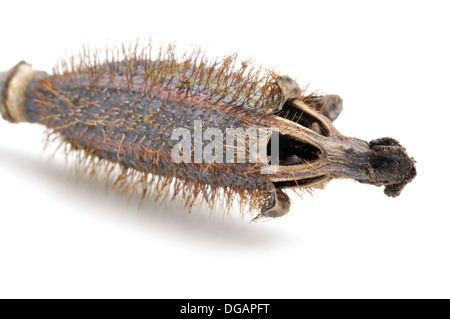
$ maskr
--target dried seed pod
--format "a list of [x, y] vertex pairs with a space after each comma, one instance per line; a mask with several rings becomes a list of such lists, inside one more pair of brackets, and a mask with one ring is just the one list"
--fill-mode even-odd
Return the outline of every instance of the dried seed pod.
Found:
[[151, 46], [140, 48], [136, 47], [116, 52], [108, 51], [104, 60], [99, 62], [98, 53], [91, 54], [85, 50], [76, 63], [74, 58], [61, 62], [62, 66], [51, 75], [33, 70], [29, 64], [21, 62], [9, 71], [0, 74], [1, 112], [3, 118], [13, 123], [23, 122], [38, 123], [44, 125], [74, 151], [81, 152], [86, 170], [109, 178], [114, 169], [120, 169], [113, 184], [125, 191], [140, 190], [144, 199], [153, 193], [157, 199], [167, 197], [170, 189], [184, 200], [188, 208], [201, 199], [212, 208], [218, 199], [224, 199], [227, 205], [237, 195], [249, 208], [259, 210], [257, 217], [276, 217], [287, 214], [291, 202], [282, 189], [321, 187], [333, 178], [347, 178], [379, 186], [384, 185], [386, 196], [396, 196], [416, 175], [414, 161], [397, 141], [391, 138], [378, 139], [368, 143], [362, 140], [342, 136], [332, 124], [342, 110], [342, 99], [336, 95], [321, 96], [305, 94], [293, 79], [254, 67], [244, 61], [238, 68], [236, 55], [210, 62], [200, 50], [177, 59], [173, 46], [159, 53], [157, 59], [150, 59]]

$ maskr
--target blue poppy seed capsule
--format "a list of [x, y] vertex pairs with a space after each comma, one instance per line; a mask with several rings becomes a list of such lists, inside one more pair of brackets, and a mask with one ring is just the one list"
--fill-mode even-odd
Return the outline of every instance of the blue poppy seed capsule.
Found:
[[109, 50], [103, 60], [85, 50], [80, 56], [60, 63], [60, 67], [51, 74], [34, 70], [28, 63], [21, 62], [7, 72], [0, 73], [1, 114], [3, 118], [12, 123], [28, 122], [44, 125], [52, 134], [56, 135], [74, 152], [80, 152], [87, 171], [109, 177], [116, 171], [113, 184], [126, 192], [137, 189], [145, 199], [153, 194], [156, 199], [166, 199], [170, 193], [183, 199], [188, 209], [198, 202], [212, 207], [221, 199], [228, 208], [236, 197], [251, 210], [257, 210], [256, 218], [283, 216], [290, 210], [290, 200], [284, 190], [291, 188], [309, 189], [323, 186], [334, 178], [347, 178], [378, 186], [384, 186], [387, 196], [396, 196], [416, 175], [415, 162], [398, 142], [391, 138], [378, 139], [369, 143], [359, 139], [346, 137], [339, 133], [332, 123], [342, 111], [342, 99], [336, 95], [307, 95], [292, 78], [252, 66], [249, 62], [238, 63], [237, 56], [228, 56], [221, 60], [209, 60], [200, 50], [177, 59], [173, 46], [161, 51], [157, 58], [151, 59], [150, 46], [112, 54]]

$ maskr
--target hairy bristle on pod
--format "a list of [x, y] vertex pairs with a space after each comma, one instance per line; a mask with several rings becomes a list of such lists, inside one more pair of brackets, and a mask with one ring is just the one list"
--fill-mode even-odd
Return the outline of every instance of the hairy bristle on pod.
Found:
[[[275, 73], [255, 66], [248, 61], [239, 62], [236, 54], [219, 59], [208, 59], [202, 50], [198, 49], [178, 56], [173, 44], [159, 50], [155, 57], [151, 58], [152, 46], [131, 46], [105, 50], [103, 53], [85, 48], [77, 55], [61, 61], [54, 69], [53, 75], [42, 80], [28, 91], [33, 97], [26, 110], [28, 121], [43, 124], [48, 128], [51, 136], [55, 134], [72, 149], [80, 152], [79, 160], [84, 172], [95, 173], [97, 177], [108, 176], [113, 169], [119, 170], [111, 184], [127, 192], [140, 191], [142, 198], [157, 194], [155, 199], [163, 199], [172, 194], [181, 197], [189, 210], [196, 203], [205, 203], [212, 208], [220, 197], [222, 207], [228, 208], [236, 197], [246, 208], [259, 208], [267, 202], [267, 180], [259, 176], [256, 170], [249, 172], [245, 165], [226, 165], [223, 160], [210, 163], [173, 163], [171, 156], [172, 147], [176, 144], [170, 137], [174, 129], [184, 128], [189, 130], [193, 139], [194, 120], [201, 120], [203, 128], [244, 128], [250, 125], [249, 118], [257, 120], [278, 104], [280, 99]], [[239, 117], [232, 113], [242, 113]], [[203, 141], [203, 148], [208, 141]]]

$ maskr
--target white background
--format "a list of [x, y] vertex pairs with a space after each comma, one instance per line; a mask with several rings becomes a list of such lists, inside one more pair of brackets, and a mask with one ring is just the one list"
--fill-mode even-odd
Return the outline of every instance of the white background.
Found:
[[220, 1], [128, 1], [54, 1], [7, 1], [1, 5], [0, 31], [0, 70], [7, 70], [21, 60], [32, 63], [34, 68], [48, 71], [64, 52], [75, 52], [84, 44], [104, 46], [152, 36], [154, 43], [176, 41], [183, 51], [193, 44], [204, 46], [212, 56], [222, 56], [233, 52], [296, 78], [300, 85], [343, 96], [345, 111], [334, 124], [344, 134], [369, 140], [390, 135], [398, 140], [417, 161], [418, 176], [397, 199], [387, 198], [381, 189], [347, 180], [332, 181], [325, 190], [293, 199], [295, 205], [287, 216], [270, 222], [256, 223], [202, 211], [189, 214], [175, 206], [146, 203], [138, 211], [136, 201], [122, 197], [116, 192], [105, 192], [103, 185], [81, 179], [78, 183], [58, 159], [49, 163], [41, 149], [43, 129], [36, 125], [0, 123], [0, 297], [121, 297], [174, 298], [374, 298], [450, 297], [450, 229], [448, 173], [448, 134], [450, 56], [448, 7], [445, 1], [379, 1], [371, 3], [359, 1]]

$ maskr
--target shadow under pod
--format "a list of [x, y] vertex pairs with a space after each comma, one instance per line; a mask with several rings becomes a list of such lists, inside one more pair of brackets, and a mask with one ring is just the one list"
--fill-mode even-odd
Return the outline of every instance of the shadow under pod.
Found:
[[21, 176], [26, 175], [39, 180], [40, 186], [67, 202], [68, 207], [75, 206], [81, 208], [79, 213], [92, 214], [105, 220], [113, 218], [117, 223], [126, 223], [145, 233], [157, 230], [171, 235], [203, 244], [212, 245], [218, 244], [229, 247], [252, 248], [284, 245], [291, 240], [290, 236], [276, 227], [271, 227], [270, 223], [252, 223], [237, 217], [231, 218], [223, 213], [198, 210], [191, 213], [181, 207], [180, 203], [168, 201], [161, 203], [144, 200], [139, 207], [140, 200], [137, 196], [129, 197], [123, 196], [119, 190], [107, 190], [103, 184], [82, 176], [76, 176], [60, 163], [41, 159], [10, 149], [0, 149], [0, 164], [8, 167], [9, 170], [20, 172]]

